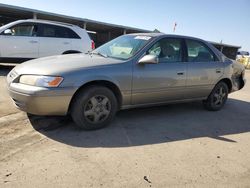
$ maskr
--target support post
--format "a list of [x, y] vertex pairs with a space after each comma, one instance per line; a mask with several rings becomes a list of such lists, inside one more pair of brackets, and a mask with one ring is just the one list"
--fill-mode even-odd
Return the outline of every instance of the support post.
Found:
[[37, 13], [33, 13], [33, 19], [37, 19]]
[[84, 22], [83, 28], [86, 30], [87, 28], [87, 22]]
[[108, 35], [108, 41], [112, 40], [111, 39], [111, 32], [109, 30]]

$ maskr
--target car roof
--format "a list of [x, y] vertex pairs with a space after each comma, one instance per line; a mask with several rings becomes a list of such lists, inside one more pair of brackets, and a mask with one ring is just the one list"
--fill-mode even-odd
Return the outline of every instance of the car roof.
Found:
[[164, 35], [164, 33], [155, 33], [151, 32], [153, 33], [137, 33], [127, 34], [129, 35], [136, 36], [140, 35], [141, 36], [145, 36], [156, 37]]
[[60, 26], [75, 27], [80, 27], [72, 24], [60, 22], [53, 21], [47, 20], [33, 19], [25, 19], [27, 20], [23, 19], [25, 20], [19, 20], [16, 22], [21, 22], [19, 23], [26, 22], [41, 23], [47, 24], [51, 24]]
[[207, 42], [203, 40], [202, 39], [189, 36], [180, 35], [170, 34], [161, 33], [157, 33], [151, 32], [153, 33], [137, 33], [129, 34], [127, 35], [132, 35], [136, 36], [140, 35], [141, 36], [158, 37], [168, 37], [179, 38], [192, 39]]

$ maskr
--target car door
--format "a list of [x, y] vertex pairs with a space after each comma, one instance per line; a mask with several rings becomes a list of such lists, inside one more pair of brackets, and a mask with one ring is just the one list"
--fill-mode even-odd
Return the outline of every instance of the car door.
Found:
[[67, 28], [60, 26], [49, 24], [39, 24], [39, 36], [40, 40], [39, 57], [42, 57], [55, 55], [59, 55], [63, 54], [63, 53], [71, 50], [72, 49], [70, 36], [68, 38]]
[[157, 103], [166, 102], [172, 100], [178, 100], [182, 99], [185, 95], [186, 75], [187, 68], [185, 63], [183, 61], [183, 39], [168, 38], [164, 38], [155, 43], [149, 50], [147, 50], [146, 54], [153, 54], [159, 58], [159, 63], [155, 64], [134, 64], [133, 74], [132, 95], [132, 104], [137, 105], [151, 103]]
[[34, 23], [26, 22], [28, 23], [23, 23], [15, 25], [7, 29], [0, 34], [0, 42], [1, 54], [2, 58], [5, 58], [8, 62], [8, 59], [12, 59], [16, 61], [24, 59], [37, 58], [38, 56], [39, 43], [39, 39], [37, 37], [37, 31], [38, 29], [36, 24]]
[[206, 97], [208, 96], [215, 85], [220, 79], [223, 75], [224, 67], [223, 63], [219, 61], [219, 60], [210, 48], [204, 43], [200, 41], [196, 40], [187, 39], [186, 41], [187, 53], [187, 61], [188, 59], [187, 66], [187, 96], [190, 98], [195, 98]]

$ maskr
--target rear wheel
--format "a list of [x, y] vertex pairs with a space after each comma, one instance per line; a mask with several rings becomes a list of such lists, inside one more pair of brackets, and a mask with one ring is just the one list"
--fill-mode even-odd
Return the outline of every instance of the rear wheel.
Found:
[[227, 84], [223, 82], [219, 82], [215, 87], [207, 99], [208, 100], [203, 101], [204, 105], [207, 110], [213, 111], [217, 111], [221, 109], [223, 107], [227, 100], [228, 96], [228, 88]]
[[107, 88], [106, 87], [98, 86], [92, 86], [86, 89], [85, 89], [77, 95], [73, 103], [71, 111], [71, 115], [77, 126], [83, 129], [90, 130], [98, 129], [104, 127], [110, 123], [113, 119], [117, 110], [117, 100], [113, 92]]

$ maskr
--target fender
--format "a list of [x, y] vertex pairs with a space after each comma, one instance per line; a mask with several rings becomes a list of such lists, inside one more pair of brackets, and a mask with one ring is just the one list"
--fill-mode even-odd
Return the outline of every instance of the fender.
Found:
[[97, 81], [106, 81], [110, 82], [114, 84], [120, 89], [120, 85], [117, 80], [114, 79], [108, 76], [100, 75], [98, 76], [94, 75], [96, 76], [89, 75], [91, 76], [87, 76], [84, 78], [85, 79], [75, 83], [74, 87], [79, 88], [84, 85], [90, 82]]

